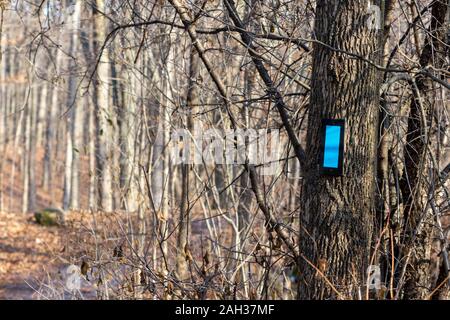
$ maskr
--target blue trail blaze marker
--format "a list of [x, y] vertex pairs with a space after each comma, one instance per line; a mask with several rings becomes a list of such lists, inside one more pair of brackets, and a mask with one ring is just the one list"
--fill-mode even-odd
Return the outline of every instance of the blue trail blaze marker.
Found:
[[345, 120], [338, 120], [324, 119], [322, 122], [322, 143], [321, 166], [321, 170], [323, 175], [343, 176], [344, 145], [345, 131]]

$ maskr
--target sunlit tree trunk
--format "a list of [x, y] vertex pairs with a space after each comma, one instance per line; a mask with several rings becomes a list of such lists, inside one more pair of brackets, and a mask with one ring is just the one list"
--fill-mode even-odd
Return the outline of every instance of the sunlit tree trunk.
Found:
[[97, 110], [97, 146], [97, 161], [99, 180], [99, 195], [100, 206], [103, 211], [110, 212], [114, 210], [113, 206], [112, 177], [111, 166], [112, 156], [111, 152], [112, 148], [113, 138], [112, 126], [114, 122], [113, 117], [113, 111], [110, 105], [109, 95], [110, 77], [110, 61], [108, 51], [106, 48], [102, 51], [101, 50], [105, 40], [108, 26], [107, 20], [103, 14], [107, 8], [104, 0], [96, 0], [95, 4], [94, 21], [95, 44], [96, 52], [101, 58], [97, 68], [96, 94]]
[[56, 143], [55, 139], [57, 127], [57, 118], [59, 103], [60, 92], [59, 85], [59, 70], [61, 63], [62, 58], [62, 54], [61, 50], [57, 49], [56, 51], [55, 66], [55, 83], [53, 83], [51, 92], [52, 98], [50, 104], [49, 111], [47, 115], [47, 119], [45, 135], [46, 135], [45, 142], [45, 146], [43, 176], [43, 186], [44, 190], [50, 193], [51, 198], [53, 198], [54, 187], [53, 174], [54, 167], [53, 162], [54, 146]]
[[36, 140], [37, 138], [36, 143], [39, 147], [43, 146], [45, 140], [44, 139], [44, 127], [46, 123], [45, 119], [49, 109], [48, 102], [48, 88], [49, 86], [47, 82], [46, 82], [41, 85], [40, 94], [40, 101], [38, 111], [37, 125]]
[[[0, 102], [1, 103], [0, 110], [0, 149], [3, 155], [0, 159], [0, 212], [4, 211], [4, 194], [3, 190], [4, 174], [3, 169], [6, 156], [7, 149], [8, 143], [8, 119], [9, 109], [8, 111], [11, 90], [9, 90], [10, 86], [6, 82], [6, 78], [8, 73], [7, 69], [10, 68], [9, 63], [9, 58], [10, 54], [4, 55], [0, 51], [0, 91], [1, 95]], [[2, 50], [2, 47], [0, 43], [0, 50]], [[0, 37], [0, 42], [2, 41], [2, 37]]]
[[[136, 151], [137, 147], [136, 143], [138, 140], [138, 115], [137, 110], [138, 98], [140, 94], [139, 88], [144, 80], [136, 71], [128, 71], [124, 68], [124, 74], [127, 78], [123, 90], [123, 105], [120, 106], [119, 113], [120, 139], [119, 137], [121, 151], [120, 154], [120, 186], [122, 201], [122, 206], [128, 211], [133, 212], [137, 210], [137, 194], [139, 170]], [[127, 62], [131, 64], [134, 58], [131, 52], [127, 57]], [[140, 70], [142, 70], [144, 57], [140, 58]]]
[[[193, 168], [192, 164], [187, 163], [182, 165], [182, 176], [181, 180], [182, 194], [180, 208], [179, 227], [177, 245], [178, 250], [177, 257], [177, 273], [181, 279], [186, 279], [188, 275], [188, 268], [184, 252], [184, 248], [188, 247], [189, 243], [190, 225], [190, 217], [191, 209], [190, 204], [195, 183], [193, 177], [191, 177], [191, 172]], [[189, 85], [187, 99], [187, 107], [185, 121], [186, 119], [187, 129], [194, 136], [194, 121], [193, 114], [195, 114], [200, 102], [199, 95], [199, 89], [197, 85], [197, 80], [199, 76], [199, 58], [194, 48], [192, 48], [190, 53], [189, 76]]]
[[[81, 129], [82, 111], [78, 102], [77, 95], [77, 80], [75, 72], [77, 66], [74, 60], [70, 59], [68, 63], [70, 73], [68, 84], [68, 94], [66, 104], [66, 108], [68, 115], [66, 130], [66, 141], [64, 181], [63, 210], [74, 209], [78, 209], [79, 205], [79, 149]], [[82, 4], [80, 0], [76, 0], [73, 14], [71, 17], [71, 36], [69, 52], [72, 57], [76, 57], [77, 48], [78, 50], [81, 8]]]
[[38, 94], [37, 86], [32, 88], [32, 90], [28, 102], [25, 115], [25, 135], [24, 133], [25, 146], [23, 171], [23, 195], [22, 212], [25, 213], [33, 212], [35, 210], [36, 202], [36, 184], [35, 177], [36, 141], [36, 129]]

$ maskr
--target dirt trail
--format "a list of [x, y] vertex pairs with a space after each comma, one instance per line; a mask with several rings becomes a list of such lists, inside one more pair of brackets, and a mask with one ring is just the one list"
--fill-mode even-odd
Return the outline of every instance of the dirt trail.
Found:
[[60, 241], [59, 230], [55, 228], [44, 228], [33, 223], [29, 216], [17, 214], [0, 213], [0, 299], [9, 299], [22, 300], [35, 299], [37, 295], [34, 289], [38, 287], [39, 282], [45, 278], [48, 272], [56, 268], [57, 262], [53, 259], [62, 248]]

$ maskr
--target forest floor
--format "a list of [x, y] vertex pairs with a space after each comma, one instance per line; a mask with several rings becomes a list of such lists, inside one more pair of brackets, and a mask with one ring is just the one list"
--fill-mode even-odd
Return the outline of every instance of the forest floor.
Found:
[[[133, 291], [123, 291], [127, 284], [133, 281], [129, 277], [131, 264], [136, 262], [133, 256], [128, 237], [136, 229], [137, 221], [135, 215], [97, 213], [94, 215], [87, 212], [69, 212], [66, 217], [66, 225], [62, 227], [46, 227], [38, 225], [31, 214], [26, 215], [20, 214], [0, 213], [0, 300], [63, 300], [75, 298], [67, 289], [67, 266], [82, 266], [84, 260], [90, 263], [88, 276], [81, 279], [81, 299], [96, 299], [99, 282], [98, 277], [98, 266], [101, 265], [112, 277], [107, 280], [115, 298], [132, 298]], [[201, 261], [204, 254], [204, 248], [200, 239], [202, 232], [206, 227], [202, 220], [193, 221], [192, 228], [193, 238], [192, 255], [196, 257], [196, 261]], [[229, 246], [226, 240], [232, 238], [224, 234], [221, 241]], [[169, 245], [174, 251], [175, 243], [170, 242]], [[122, 256], [115, 254], [119, 247]]]
[[37, 292], [39, 284], [49, 273], [57, 268], [59, 263], [53, 258], [62, 250], [60, 242], [60, 230], [55, 228], [45, 228], [33, 223], [29, 216], [14, 214], [0, 213], [0, 299], [6, 299], [23, 300], [36, 299]]
[[[21, 171], [21, 158], [12, 146], [4, 154], [5, 159], [2, 183], [0, 186], [1, 198], [4, 210], [11, 213], [0, 212], [0, 299], [37, 299], [40, 295], [36, 291], [40, 284], [61, 266], [61, 261], [57, 261], [64, 246], [61, 230], [57, 228], [45, 228], [34, 223], [32, 214], [25, 215], [18, 213], [22, 211], [23, 179]], [[53, 162], [54, 170], [54, 181], [51, 189], [46, 191], [42, 186], [44, 149], [39, 147], [36, 154], [36, 211], [55, 206], [62, 198], [63, 174], [63, 159], [58, 159]], [[82, 203], [87, 203], [88, 197], [84, 187], [80, 195]], [[86, 157], [82, 157], [82, 166], [84, 171], [87, 165]], [[83, 171], [81, 177], [89, 176]], [[86, 183], [85, 178], [81, 182]]]

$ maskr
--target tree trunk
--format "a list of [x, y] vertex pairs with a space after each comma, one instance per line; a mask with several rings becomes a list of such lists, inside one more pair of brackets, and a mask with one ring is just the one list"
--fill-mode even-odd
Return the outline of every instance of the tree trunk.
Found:
[[4, 156], [0, 157], [0, 212], [4, 212], [4, 200], [3, 183], [4, 179], [3, 168], [6, 156], [7, 149], [8, 145], [8, 134], [9, 134], [7, 125], [8, 121], [8, 104], [9, 96], [11, 91], [9, 90], [10, 86], [6, 82], [6, 78], [8, 74], [8, 69], [10, 69], [9, 60], [9, 54], [5, 59], [3, 56], [1, 50], [2, 50], [1, 45], [2, 38], [0, 33], [0, 80], [1, 84], [0, 89], [1, 95], [0, 104], [1, 102], [0, 113], [0, 150]]
[[[399, 260], [408, 263], [406, 267], [406, 275], [404, 299], [424, 299], [428, 297], [433, 289], [433, 276], [431, 270], [431, 253], [433, 236], [437, 230], [433, 227], [434, 223], [433, 213], [427, 207], [428, 186], [426, 182], [429, 171], [427, 152], [431, 141], [431, 127], [436, 90], [435, 84], [423, 75], [419, 75], [413, 81], [413, 94], [408, 121], [408, 132], [404, 151], [405, 157], [405, 171], [400, 183], [403, 202], [404, 237], [402, 247], [412, 249], [408, 253], [402, 252]], [[433, 5], [431, 11], [432, 18], [429, 30], [429, 34], [426, 38], [420, 57], [420, 66], [425, 69], [431, 62], [436, 69], [444, 67], [446, 63], [444, 55], [447, 29], [444, 27], [448, 6], [444, 1], [436, 1]]]
[[[119, 118], [120, 136], [119, 140], [121, 149], [120, 156], [120, 186], [122, 201], [121, 206], [129, 212], [135, 212], [138, 208], [138, 182], [139, 170], [137, 158], [137, 151], [136, 141], [138, 141], [138, 114], [137, 109], [139, 93], [140, 83], [144, 81], [140, 75], [135, 74], [136, 71], [127, 70], [124, 66], [123, 71], [127, 76], [126, 86], [123, 91], [123, 103], [119, 108], [118, 113]], [[126, 56], [127, 62], [131, 64], [133, 60], [132, 51]]]
[[97, 130], [96, 111], [95, 109], [96, 103], [89, 101], [88, 112], [89, 112], [88, 119], [89, 117], [88, 128], [88, 135], [90, 139], [88, 143], [89, 161], [89, 210], [96, 211], [98, 207], [97, 196], [97, 167], [96, 150]]
[[[76, 65], [75, 61], [71, 58], [68, 63], [70, 72], [68, 84], [68, 94], [66, 104], [66, 110], [68, 110], [68, 116], [66, 129], [66, 143], [64, 184], [63, 203], [63, 209], [68, 210], [69, 208], [78, 209], [79, 205], [79, 182], [78, 178], [79, 172], [79, 153], [75, 150], [78, 146], [80, 138], [81, 116], [80, 112], [82, 109], [78, 107], [76, 92], [77, 92], [77, 79], [75, 73]], [[75, 9], [71, 19], [71, 36], [69, 52], [71, 57], [75, 57], [78, 48], [81, 10], [81, 0], [75, 1]]]
[[44, 136], [44, 127], [46, 122], [45, 119], [46, 115], [48, 112], [48, 84], [49, 83], [45, 82], [41, 85], [41, 93], [40, 102], [38, 110], [37, 127], [36, 138], [37, 136], [36, 144], [39, 146], [43, 146]]
[[[184, 248], [188, 246], [188, 242], [190, 229], [190, 212], [191, 210], [190, 203], [194, 186], [193, 187], [194, 182], [191, 176], [192, 165], [187, 163], [182, 166], [182, 196], [180, 208], [179, 227], [177, 245], [178, 243], [177, 262], [177, 273], [181, 279], [186, 279], [188, 272], [188, 268], [184, 252]], [[186, 118], [187, 124], [187, 128], [194, 136], [194, 122], [193, 115], [196, 111], [200, 102], [199, 97], [199, 89], [197, 84], [197, 80], [199, 75], [199, 58], [197, 53], [194, 48], [191, 48], [190, 57], [189, 80], [189, 84], [187, 100], [187, 114]]]
[[97, 162], [99, 178], [99, 199], [101, 209], [106, 212], [113, 212], [112, 173], [111, 163], [112, 159], [111, 148], [113, 140], [113, 134], [111, 126], [114, 124], [112, 110], [109, 99], [110, 63], [108, 51], [107, 49], [100, 51], [106, 38], [107, 25], [107, 21], [103, 13], [106, 9], [105, 0], [96, 0], [94, 16], [95, 46], [97, 54], [101, 56], [100, 62], [97, 69], [97, 86], [96, 90], [97, 114], [96, 121], [97, 119]]
[[[324, 44], [314, 44], [312, 91], [308, 124], [306, 164], [302, 170], [304, 177], [300, 218], [300, 252], [304, 255], [300, 260], [300, 275], [299, 296], [303, 299], [322, 299], [355, 296], [358, 289], [365, 285], [364, 280], [368, 266], [375, 204], [377, 125], [379, 94], [379, 79], [376, 69], [369, 64], [327, 47], [354, 53], [374, 61], [377, 56], [377, 31], [367, 27], [367, 1], [333, 1], [317, 0], [315, 30], [316, 38]], [[346, 119], [344, 177], [323, 176], [320, 171], [321, 145], [321, 119]], [[312, 267], [309, 263], [314, 264], [318, 270]], [[329, 284], [321, 274], [328, 278]]]
[[36, 192], [35, 169], [36, 145], [35, 147], [36, 139], [35, 135], [36, 133], [36, 127], [38, 92], [37, 87], [34, 87], [28, 102], [25, 118], [26, 123], [25, 130], [25, 145], [23, 173], [24, 174], [23, 185], [23, 213], [29, 213], [35, 211], [36, 201]]
[[[56, 142], [55, 139], [55, 132], [57, 129], [56, 121], [57, 122], [58, 105], [59, 101], [59, 90], [58, 83], [54, 83], [52, 87], [51, 95], [52, 93], [51, 105], [47, 117], [46, 133], [45, 143], [43, 183], [43, 187], [45, 191], [50, 192], [50, 197], [53, 199], [54, 186], [53, 181], [53, 172], [54, 168], [53, 163], [53, 149]], [[56, 51], [55, 74], [55, 78], [58, 79], [62, 57], [62, 51], [58, 49]]]

